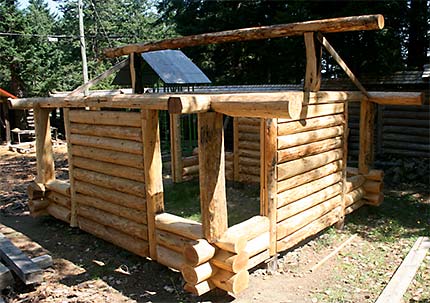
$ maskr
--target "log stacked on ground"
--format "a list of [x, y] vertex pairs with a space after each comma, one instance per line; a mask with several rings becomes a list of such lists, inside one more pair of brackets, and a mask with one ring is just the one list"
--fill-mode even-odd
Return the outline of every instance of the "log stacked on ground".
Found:
[[[352, 184], [352, 180], [356, 180], [358, 179], [363, 180], [360, 190], [361, 200], [361, 205], [359, 206], [359, 202], [357, 205], [351, 205], [350, 209], [346, 208], [346, 211], [349, 213], [356, 209], [362, 205], [366, 204], [374, 206], [378, 206], [382, 203], [384, 198], [383, 189], [383, 170], [370, 170], [368, 174], [364, 175], [360, 175], [357, 168], [347, 167], [348, 181]], [[357, 196], [358, 194], [356, 191], [355, 193]], [[351, 193], [352, 200], [353, 198]]]
[[237, 177], [239, 182], [260, 183], [260, 127], [261, 119], [257, 118], [248, 118], [236, 117], [234, 125], [235, 128], [234, 132], [236, 136], [234, 150], [237, 163]]
[[[70, 110], [69, 114], [70, 126], [70, 136], [69, 141], [73, 167], [72, 171], [74, 182], [74, 193], [78, 224], [80, 228], [126, 249], [141, 256], [148, 256], [149, 251], [146, 205], [146, 194], [144, 170], [142, 135], [142, 118], [140, 113], [134, 112]], [[58, 200], [58, 193], [51, 195], [51, 199]]]
[[326, 104], [312, 104], [307, 106], [308, 113], [303, 113], [307, 118], [296, 121], [290, 121], [283, 119], [278, 119], [277, 161], [277, 189], [278, 193], [277, 206], [277, 222], [276, 235], [278, 252], [288, 249], [310, 236], [315, 234], [338, 221], [341, 215], [343, 174], [344, 155], [343, 148], [344, 144], [345, 120], [343, 112], [345, 103], [332, 100]]

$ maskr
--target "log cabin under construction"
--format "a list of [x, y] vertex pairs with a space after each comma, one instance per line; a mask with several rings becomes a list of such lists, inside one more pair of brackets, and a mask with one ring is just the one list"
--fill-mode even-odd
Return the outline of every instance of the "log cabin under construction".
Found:
[[[334, 224], [342, 224], [345, 216], [365, 204], [378, 205], [382, 202], [383, 171], [372, 169], [372, 148], [374, 104], [420, 105], [423, 99], [421, 93], [367, 92], [322, 34], [332, 32], [382, 29], [384, 20], [380, 14], [312, 21], [190, 36], [143, 44], [129, 45], [105, 51], [107, 57], [127, 55], [134, 93], [109, 96], [83, 95], [83, 91], [97, 81], [91, 81], [67, 96], [9, 100], [12, 108], [35, 108], [37, 175], [28, 190], [31, 213], [35, 216], [48, 214], [141, 256], [181, 271], [187, 291], [201, 295], [216, 287], [235, 294], [248, 287], [249, 270], [266, 261], [276, 265], [276, 255], [291, 248], [303, 240]], [[307, 64], [303, 91], [160, 94], [136, 94], [138, 85], [133, 62], [134, 55], [142, 52], [216, 43], [282, 37], [302, 34], [305, 40]], [[164, 212], [163, 183], [158, 111], [168, 111], [171, 119], [172, 167], [173, 178], [178, 182], [187, 162], [198, 166], [202, 223]], [[228, 228], [227, 218], [226, 179], [242, 182], [256, 182], [260, 184], [260, 214]], [[69, 165], [69, 182], [56, 180], [48, 115], [53, 108], [64, 108]], [[333, 56], [357, 87], [358, 91], [319, 91], [322, 47]], [[180, 140], [177, 126], [180, 114], [198, 114], [198, 160], [183, 159], [180, 153]], [[347, 167], [347, 107], [349, 102], [361, 102], [359, 167]], [[225, 154], [223, 115], [234, 117], [234, 149], [232, 154]], [[122, 63], [96, 79], [100, 79], [122, 67]]]

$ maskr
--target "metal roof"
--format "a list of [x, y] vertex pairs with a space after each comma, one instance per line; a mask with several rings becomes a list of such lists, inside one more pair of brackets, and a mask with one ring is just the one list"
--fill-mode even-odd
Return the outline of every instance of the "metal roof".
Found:
[[161, 50], [157, 51], [142, 53], [142, 57], [157, 74], [165, 84], [208, 84], [212, 82], [207, 77], [181, 50]]

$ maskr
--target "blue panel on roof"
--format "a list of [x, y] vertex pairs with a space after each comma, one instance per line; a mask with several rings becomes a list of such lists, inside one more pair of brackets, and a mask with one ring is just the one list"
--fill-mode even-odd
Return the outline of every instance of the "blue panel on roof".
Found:
[[160, 51], [156, 51], [141, 53], [142, 57], [158, 75], [165, 84], [206, 84], [211, 82], [205, 74], [181, 51], [177, 50], [162, 50]]

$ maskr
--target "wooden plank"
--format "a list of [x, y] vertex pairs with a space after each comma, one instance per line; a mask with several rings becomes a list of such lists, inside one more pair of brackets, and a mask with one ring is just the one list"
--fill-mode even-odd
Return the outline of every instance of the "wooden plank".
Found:
[[260, 189], [260, 207], [261, 215], [268, 217], [269, 221], [270, 243], [269, 250], [271, 255], [276, 255], [276, 222], [278, 198], [277, 190], [278, 170], [276, 165], [278, 160], [277, 157], [277, 119], [262, 119], [261, 122], [261, 156]]
[[222, 114], [210, 112], [198, 114], [198, 135], [199, 159], [200, 199], [202, 219], [202, 225], [204, 237], [208, 242], [212, 243], [219, 239], [228, 228], [227, 205], [226, 197], [225, 180], [224, 134], [223, 123], [223, 118]]
[[182, 170], [183, 166], [182, 159], [181, 136], [181, 122], [179, 114], [170, 114], [170, 128], [171, 162], [171, 173], [173, 182], [178, 183], [182, 181]]
[[419, 237], [408, 254], [405, 258], [401, 264], [397, 269], [390, 281], [384, 289], [381, 294], [376, 301], [376, 303], [385, 303], [402, 302], [403, 296], [407, 290], [430, 247], [430, 238], [426, 237]]
[[154, 110], [149, 110], [145, 111], [142, 111], [142, 128], [144, 147], [144, 161], [145, 173], [146, 195], [147, 206], [148, 236], [150, 255], [151, 259], [158, 261], [157, 244], [156, 239], [155, 216], [164, 211], [163, 179], [162, 172], [161, 146], [160, 139], [160, 133], [158, 115], [158, 111]]
[[41, 268], [31, 261], [31, 259], [26, 255], [18, 248], [7, 238], [0, 232], [0, 257], [3, 262], [22, 280], [25, 285], [28, 285], [42, 282], [42, 272]]
[[36, 160], [37, 172], [36, 183], [46, 184], [48, 182], [55, 179], [55, 174], [53, 152], [51, 139], [50, 120], [49, 118], [50, 110], [46, 109], [42, 109], [37, 106], [34, 109], [35, 124], [36, 144]]
[[174, 49], [186, 47], [219, 43], [244, 41], [261, 39], [265, 39], [303, 34], [307, 32], [317, 31], [322, 32], [337, 32], [382, 29], [384, 26], [384, 19], [382, 15], [365, 15], [358, 16], [328, 19], [267, 26], [254, 27], [210, 33], [174, 38], [153, 42], [137, 44], [131, 44], [114, 48], [108, 48], [104, 50], [104, 55], [110, 58], [126, 55], [134, 52], [139, 53], [150, 51], [166, 49]]
[[361, 103], [360, 114], [360, 136], [359, 161], [358, 166], [360, 174], [368, 174], [369, 170], [373, 163], [374, 131], [374, 123], [375, 109], [375, 105], [368, 101], [363, 99]]

